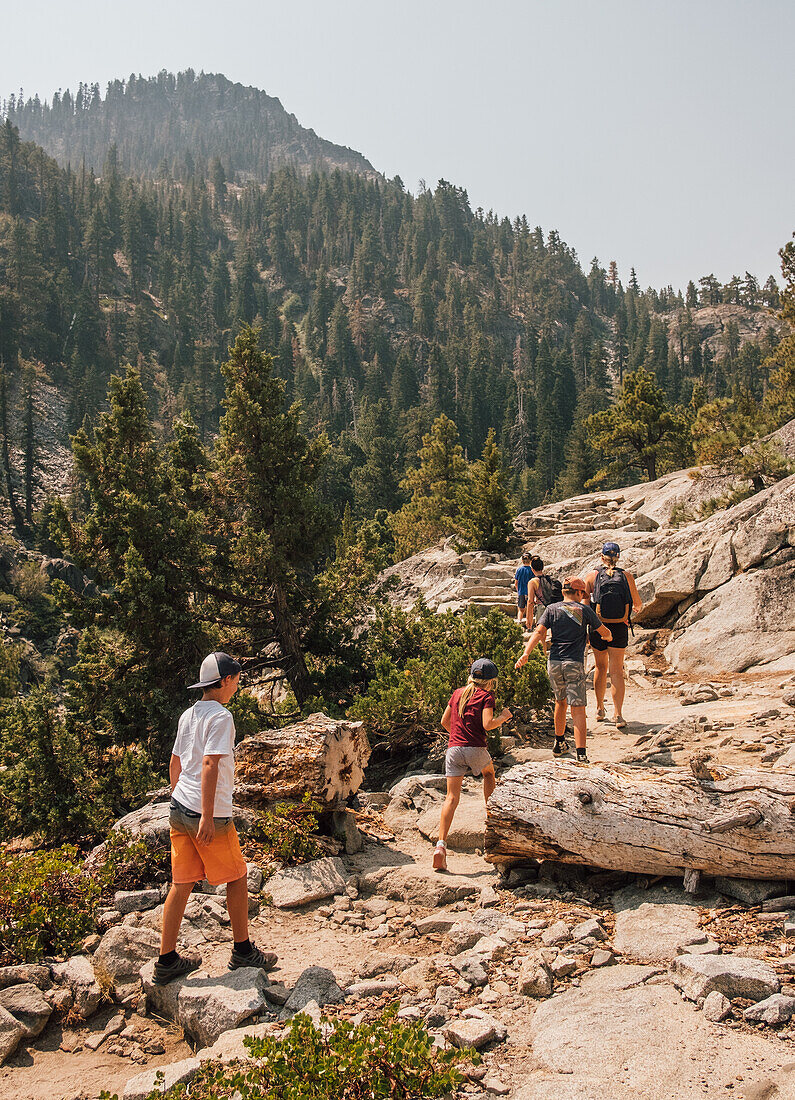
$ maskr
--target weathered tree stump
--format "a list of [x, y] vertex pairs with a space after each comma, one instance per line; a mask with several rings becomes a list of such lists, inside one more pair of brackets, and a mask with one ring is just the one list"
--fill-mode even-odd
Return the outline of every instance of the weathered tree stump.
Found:
[[484, 857], [494, 863], [513, 863], [529, 857], [653, 875], [681, 875], [684, 871], [758, 879], [795, 879], [795, 776], [767, 771], [738, 771], [713, 765], [694, 775], [691, 769], [613, 765], [579, 767], [571, 763], [547, 762], [516, 766], [503, 776], [488, 804]]
[[370, 746], [362, 723], [335, 720], [319, 712], [300, 722], [282, 729], [269, 729], [247, 738], [237, 746], [235, 765], [235, 800], [244, 806], [265, 807], [279, 801], [300, 802], [307, 791], [326, 811], [341, 806], [350, 795], [359, 789], [370, 752]]

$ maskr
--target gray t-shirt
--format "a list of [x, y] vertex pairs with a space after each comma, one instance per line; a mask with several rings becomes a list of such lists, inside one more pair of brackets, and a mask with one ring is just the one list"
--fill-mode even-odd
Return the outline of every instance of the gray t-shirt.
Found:
[[574, 601], [565, 600], [562, 602], [549, 605], [545, 610], [539, 623], [551, 631], [551, 644], [549, 652], [549, 659], [563, 661], [567, 660], [583, 662], [584, 658], [588, 627], [597, 628], [601, 625], [601, 621], [595, 612], [588, 606]]

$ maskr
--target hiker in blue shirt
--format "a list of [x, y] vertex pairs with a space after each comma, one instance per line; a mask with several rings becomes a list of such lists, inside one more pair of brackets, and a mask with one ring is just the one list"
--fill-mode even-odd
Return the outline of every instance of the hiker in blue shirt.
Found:
[[517, 594], [517, 621], [521, 624], [525, 619], [527, 614], [528, 594], [528, 586], [533, 575], [533, 572], [530, 564], [531, 556], [528, 551], [522, 554], [521, 565], [517, 569], [515, 575], [515, 587]]

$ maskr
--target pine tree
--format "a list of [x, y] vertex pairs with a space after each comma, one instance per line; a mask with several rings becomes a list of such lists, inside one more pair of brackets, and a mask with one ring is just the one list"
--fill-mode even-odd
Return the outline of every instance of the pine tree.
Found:
[[226, 380], [226, 394], [216, 453], [215, 508], [220, 531], [211, 575], [217, 578], [206, 589], [233, 608], [238, 616], [245, 612], [248, 657], [257, 658], [271, 640], [279, 643], [288, 680], [300, 704], [309, 696], [311, 687], [297, 615], [307, 602], [302, 582], [308, 582], [313, 562], [320, 557], [328, 538], [327, 518], [318, 498], [316, 486], [325, 450], [323, 440], [309, 442], [301, 432], [299, 407], [285, 409], [283, 381], [274, 376], [272, 359], [259, 348], [259, 330], [244, 326], [221, 370]]
[[455, 423], [442, 413], [434, 422], [431, 431], [423, 437], [422, 446], [418, 453], [419, 467], [408, 472], [401, 484], [404, 489], [412, 494], [410, 501], [392, 517], [398, 556], [405, 557], [429, 545], [442, 535], [456, 532], [459, 528], [459, 507], [467, 469]]
[[466, 488], [462, 492], [460, 510], [460, 524], [471, 548], [497, 552], [505, 551], [511, 527], [511, 507], [505, 483], [505, 475], [501, 453], [497, 445], [494, 428], [489, 430], [481, 459], [470, 466]]
[[640, 470], [650, 482], [688, 456], [689, 438], [687, 419], [683, 410], [669, 408], [663, 392], [650, 372], [640, 368], [626, 376], [617, 401], [613, 407], [593, 415], [586, 422], [589, 445], [594, 448], [602, 465], [588, 484], [593, 487], [610, 482], [619, 484], [631, 470]]
[[164, 766], [176, 716], [185, 701], [177, 687], [191, 681], [203, 655], [211, 647], [205, 626], [194, 605], [195, 583], [204, 556], [204, 530], [200, 518], [188, 508], [169, 465], [155, 443], [147, 411], [147, 400], [137, 372], [131, 367], [124, 378], [113, 376], [109, 391], [109, 411], [100, 416], [93, 437], [83, 428], [73, 438], [75, 466], [88, 508], [84, 519], [71, 519], [62, 507], [58, 514], [59, 540], [77, 564], [92, 571], [97, 583], [79, 599], [61, 591], [75, 623], [84, 627], [75, 666], [67, 686], [67, 708], [70, 726], [95, 753], [94, 765], [107, 769], [108, 784], [118, 801], [125, 783], [137, 775], [143, 784], [150, 781], [148, 760]]

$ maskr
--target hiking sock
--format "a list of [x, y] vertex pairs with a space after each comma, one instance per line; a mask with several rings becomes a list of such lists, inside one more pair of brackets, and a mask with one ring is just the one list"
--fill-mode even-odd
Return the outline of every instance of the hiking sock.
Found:
[[244, 956], [251, 955], [253, 948], [249, 937], [244, 941], [238, 942], [234, 942], [233, 946], [233, 950], [237, 953]]
[[158, 963], [163, 966], [171, 966], [179, 958], [177, 950], [173, 950], [164, 954], [159, 954]]
[[559, 744], [565, 741], [566, 734], [565, 733], [561, 735], [555, 734], [555, 742]]

